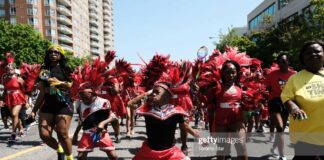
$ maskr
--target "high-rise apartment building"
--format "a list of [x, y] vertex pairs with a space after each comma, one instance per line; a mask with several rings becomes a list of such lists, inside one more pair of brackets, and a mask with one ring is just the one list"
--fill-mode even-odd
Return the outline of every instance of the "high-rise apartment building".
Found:
[[106, 51], [114, 48], [113, 31], [113, 5], [112, 0], [0, 0], [0, 18], [4, 18], [13, 24], [18, 23], [22, 23], [31, 25], [44, 36], [43, 37], [51, 41], [56, 44], [60, 44], [65, 49], [74, 53], [75, 56], [83, 57], [88, 55], [97, 56], [103, 56]]

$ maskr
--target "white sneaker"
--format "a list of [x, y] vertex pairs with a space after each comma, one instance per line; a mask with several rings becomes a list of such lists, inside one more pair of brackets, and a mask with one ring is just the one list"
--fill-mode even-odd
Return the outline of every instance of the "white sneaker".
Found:
[[282, 157], [280, 157], [279, 160], [286, 160], [288, 159], [284, 156]]

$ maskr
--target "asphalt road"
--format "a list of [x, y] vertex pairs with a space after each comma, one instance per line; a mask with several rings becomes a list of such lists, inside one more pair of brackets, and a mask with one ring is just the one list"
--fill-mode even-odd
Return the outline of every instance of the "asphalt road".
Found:
[[[42, 145], [39, 137], [37, 125], [33, 125], [26, 136], [21, 138], [13, 145], [7, 145], [7, 139], [10, 135], [10, 131], [0, 130], [0, 160], [50, 160], [57, 159], [55, 151], [45, 145]], [[117, 153], [120, 159], [131, 159], [136, 153], [141, 146], [143, 141], [146, 137], [144, 123], [144, 118], [139, 118], [135, 130], [136, 134], [130, 139], [125, 139], [125, 126], [121, 126], [121, 143], [115, 145]], [[269, 140], [268, 128], [266, 128], [264, 134], [253, 134], [249, 143], [247, 143], [247, 148], [250, 159], [259, 159], [263, 160], [272, 159], [277, 159], [270, 155], [270, 148], [272, 144]], [[217, 147], [211, 142], [208, 146], [202, 147], [199, 143], [199, 139], [195, 139], [189, 135], [188, 143], [189, 149], [189, 155], [192, 160], [202, 160], [215, 159], [216, 151]], [[95, 148], [95, 151], [88, 154], [88, 160], [102, 160], [107, 159], [106, 154]], [[291, 159], [293, 156], [293, 150], [288, 137], [288, 133], [285, 133], [285, 137], [286, 141], [285, 146], [285, 151], [287, 159]], [[71, 138], [76, 127], [77, 121], [73, 120], [70, 131]], [[203, 138], [208, 138], [209, 133], [206, 130], [200, 129]], [[178, 129], [176, 137], [178, 142], [176, 146], [180, 147], [179, 131]], [[114, 141], [113, 130], [109, 125], [108, 131], [109, 130], [111, 137]], [[234, 158], [236, 154], [234, 146], [232, 144], [231, 154]], [[73, 146], [73, 153], [75, 157], [77, 155], [76, 146]], [[3, 125], [1, 120], [0, 125], [0, 129], [3, 129]], [[77, 119], [76, 115], [73, 119]]]

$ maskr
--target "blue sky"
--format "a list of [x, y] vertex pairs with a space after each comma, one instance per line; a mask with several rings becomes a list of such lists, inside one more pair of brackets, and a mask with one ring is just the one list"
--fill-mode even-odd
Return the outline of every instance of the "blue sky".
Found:
[[[118, 58], [123, 58], [132, 63], [143, 63], [136, 54], [139, 53], [147, 63], [156, 52], [171, 55], [171, 59], [175, 60], [186, 59], [191, 61], [195, 59], [198, 48], [204, 45], [209, 48], [209, 55], [213, 49], [213, 41], [218, 41], [219, 32], [227, 33], [229, 27], [239, 27], [247, 25], [247, 14], [262, 2], [262, 0], [114, 0], [114, 22], [115, 48]], [[210, 40], [209, 37], [218, 37]]]

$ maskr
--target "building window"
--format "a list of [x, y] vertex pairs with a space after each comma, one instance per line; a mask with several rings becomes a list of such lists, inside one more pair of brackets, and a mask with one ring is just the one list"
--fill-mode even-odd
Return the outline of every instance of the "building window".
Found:
[[55, 10], [53, 9], [47, 9], [46, 12], [46, 16], [54, 16], [55, 14]]
[[0, 17], [4, 17], [5, 15], [5, 10], [4, 9], [0, 9]]
[[253, 29], [258, 27], [263, 21], [264, 20], [264, 16], [268, 16], [272, 17], [275, 13], [276, 12], [275, 7], [275, 3], [272, 4], [272, 5], [267, 8], [254, 18], [249, 22], [249, 29]]
[[44, 0], [44, 5], [47, 6], [53, 6], [54, 4], [54, 0]]
[[26, 0], [26, 3], [29, 4], [37, 4], [37, 0]]
[[30, 15], [37, 15], [37, 10], [38, 12], [37, 8], [28, 8], [27, 10], [27, 14]]
[[56, 19], [45, 19], [45, 25], [48, 26], [54, 25], [56, 21], [54, 20]]
[[55, 36], [56, 35], [56, 31], [52, 29], [48, 29], [47, 31], [46, 29], [46, 36]]
[[16, 18], [15, 17], [11, 17], [10, 20], [10, 24], [16, 24]]
[[16, 8], [14, 7], [10, 7], [10, 15], [16, 15]]
[[0, 0], [0, 7], [3, 7], [5, 4], [5, 0]]
[[31, 18], [28, 18], [28, 23], [31, 25], [38, 25], [38, 19], [33, 17], [29, 17]]
[[15, 0], [9, 0], [9, 4], [11, 5], [15, 4]]

